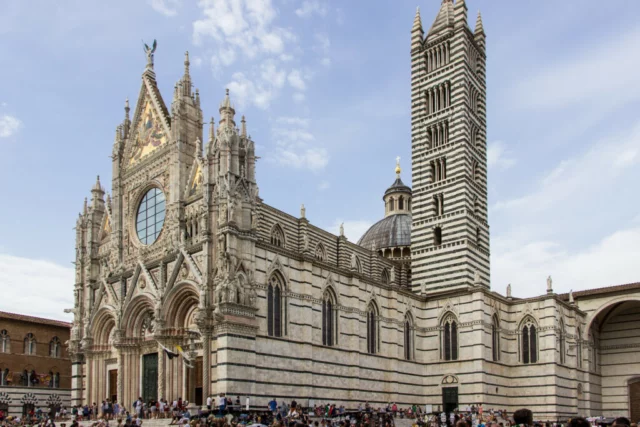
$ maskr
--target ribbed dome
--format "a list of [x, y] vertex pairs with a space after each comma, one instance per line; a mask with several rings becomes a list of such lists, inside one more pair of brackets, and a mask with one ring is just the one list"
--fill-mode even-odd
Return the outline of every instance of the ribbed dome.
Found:
[[398, 176], [394, 183], [385, 191], [385, 195], [392, 193], [399, 192], [404, 192], [411, 193], [411, 188], [405, 185], [402, 181], [399, 176]]
[[370, 250], [377, 250], [389, 247], [396, 247], [409, 246], [411, 242], [411, 216], [408, 214], [394, 214], [386, 217], [375, 224], [362, 236], [358, 242], [359, 245]]

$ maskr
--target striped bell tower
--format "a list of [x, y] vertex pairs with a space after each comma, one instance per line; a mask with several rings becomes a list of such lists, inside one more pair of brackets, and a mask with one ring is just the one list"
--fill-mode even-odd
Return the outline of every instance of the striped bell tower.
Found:
[[411, 96], [413, 215], [411, 240], [412, 266], [412, 288], [414, 292], [435, 292], [472, 285], [490, 287], [489, 229], [487, 215], [486, 107], [485, 36], [480, 15], [473, 33], [467, 22], [467, 8], [464, 0], [443, 0], [438, 15], [425, 37], [418, 8], [411, 33]]

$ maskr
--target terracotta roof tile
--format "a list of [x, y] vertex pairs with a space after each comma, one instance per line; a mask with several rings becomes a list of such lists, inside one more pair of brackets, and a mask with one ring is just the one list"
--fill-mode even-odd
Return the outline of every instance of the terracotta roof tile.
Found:
[[38, 317], [6, 312], [0, 311], [0, 319], [6, 319], [22, 321], [26, 322], [43, 324], [60, 327], [71, 328], [72, 324], [70, 323], [56, 320], [43, 318]]

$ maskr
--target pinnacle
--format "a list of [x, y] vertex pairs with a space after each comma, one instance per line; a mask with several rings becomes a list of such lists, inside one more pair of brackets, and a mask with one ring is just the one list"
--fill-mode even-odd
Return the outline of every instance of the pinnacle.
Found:
[[475, 29], [475, 33], [477, 33], [484, 32], [481, 14], [479, 10], [478, 13]]
[[421, 20], [420, 11], [419, 7], [417, 7], [412, 29], [415, 30], [422, 30], [422, 25]]

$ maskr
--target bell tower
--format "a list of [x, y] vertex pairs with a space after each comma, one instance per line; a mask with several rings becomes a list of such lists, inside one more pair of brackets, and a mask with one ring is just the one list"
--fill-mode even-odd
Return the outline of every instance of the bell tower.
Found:
[[489, 287], [490, 277], [489, 228], [487, 214], [486, 108], [485, 37], [480, 14], [473, 32], [467, 24], [467, 8], [464, 0], [443, 0], [436, 18], [426, 35], [423, 30], [419, 9], [416, 13], [411, 33], [411, 101], [413, 206], [412, 211], [412, 291], [428, 293], [472, 285]]

